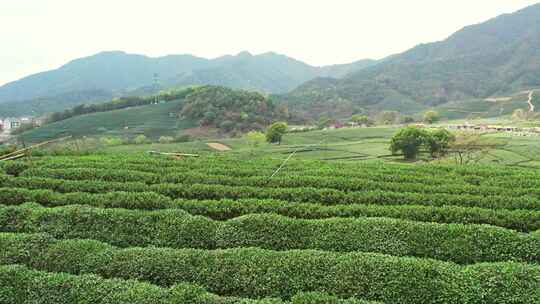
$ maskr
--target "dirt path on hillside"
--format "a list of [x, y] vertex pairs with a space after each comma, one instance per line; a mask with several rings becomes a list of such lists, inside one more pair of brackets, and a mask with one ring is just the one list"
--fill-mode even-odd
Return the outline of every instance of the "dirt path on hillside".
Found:
[[531, 90], [529, 93], [528, 97], [529, 111], [530, 112], [534, 112], [535, 110], [535, 105], [532, 103], [534, 91]]
[[228, 151], [232, 150], [231, 148], [223, 144], [219, 143], [207, 143], [208, 146], [216, 150], [221, 151]]

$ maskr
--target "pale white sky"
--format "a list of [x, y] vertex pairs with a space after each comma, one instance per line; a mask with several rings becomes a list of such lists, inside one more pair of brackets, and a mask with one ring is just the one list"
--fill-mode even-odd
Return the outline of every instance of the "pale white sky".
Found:
[[539, 2], [539, 0], [363, 0], [136, 0], [0, 0], [0, 85], [33, 73], [56, 68], [70, 60], [107, 50], [118, 50], [152, 56], [188, 53], [203, 57], [215, 57], [247, 50], [255, 54], [271, 51], [282, 53], [314, 65], [322, 65], [349, 62], [364, 58], [380, 58], [403, 51], [420, 43], [441, 40], [466, 25], [482, 22], [498, 15], [511, 12]]

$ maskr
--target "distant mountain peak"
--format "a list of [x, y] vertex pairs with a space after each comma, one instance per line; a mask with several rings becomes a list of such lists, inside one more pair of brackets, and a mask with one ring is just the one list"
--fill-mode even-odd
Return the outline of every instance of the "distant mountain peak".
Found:
[[253, 55], [248, 51], [243, 51], [239, 53], [235, 56], [238, 57], [253, 57]]
[[[414, 113], [430, 107], [439, 106], [453, 101], [476, 100], [496, 95], [504, 95], [540, 87], [540, 4], [536, 4], [511, 14], [506, 14], [491, 19], [483, 23], [467, 26], [442, 41], [419, 45], [403, 53], [391, 56], [368, 68], [358, 69], [336, 81], [332, 80], [319, 79], [308, 82], [290, 93], [288, 99], [307, 107], [311, 104], [327, 105], [330, 113], [333, 108], [351, 106], [373, 111], [395, 110], [407, 113]], [[338, 107], [335, 102], [344, 104]]]
[[[202, 58], [189, 55], [169, 55], [161, 57], [152, 57], [120, 51], [106, 51], [73, 60], [58, 69], [31, 75], [20, 80], [12, 82], [0, 87], [0, 103], [12, 105], [0, 107], [0, 116], [9, 111], [10, 115], [18, 115], [17, 109], [22, 109], [20, 115], [29, 109], [34, 112], [57, 111], [76, 104], [99, 100], [105, 95], [112, 96], [120, 96], [128, 94], [139, 94], [155, 87], [155, 79], [154, 74], [158, 74], [159, 87], [164, 88], [178, 86], [201, 85], [216, 85], [274, 93], [285, 93], [305, 82], [319, 76], [329, 76], [340, 77], [351, 71], [361, 67], [356, 65], [344, 65], [327, 69], [323, 67], [314, 67], [292, 58], [272, 52], [256, 55], [246, 51], [213, 59]], [[61, 96], [62, 102], [54, 105], [53, 101]], [[87, 92], [100, 92], [95, 97]], [[19, 103], [26, 104], [23, 108]]]

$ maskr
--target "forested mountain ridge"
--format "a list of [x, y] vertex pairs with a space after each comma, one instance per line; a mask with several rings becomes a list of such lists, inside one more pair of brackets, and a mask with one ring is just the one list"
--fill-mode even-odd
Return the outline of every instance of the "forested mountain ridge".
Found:
[[420, 45], [401, 54], [395, 55], [375, 65], [352, 73], [341, 79], [321, 78], [310, 81], [300, 86], [284, 97], [291, 106], [308, 110], [313, 105], [317, 106], [326, 105], [328, 112], [343, 104], [348, 104], [357, 107], [374, 110], [394, 110], [413, 112], [429, 107], [440, 105], [450, 101], [472, 98], [483, 98], [540, 87], [540, 3], [514, 13], [500, 16], [483, 23], [466, 27], [454, 34], [444, 41]]
[[[34, 113], [39, 114], [62, 110], [66, 108], [98, 99], [106, 100], [114, 96], [131, 95], [135, 92], [146, 91], [150, 88], [155, 90], [154, 74], [158, 74], [158, 89], [174, 86], [207, 85], [216, 85], [274, 93], [285, 93], [304, 82], [319, 76], [340, 77], [375, 63], [373, 60], [362, 60], [354, 63], [324, 67], [315, 67], [289, 57], [271, 52], [258, 55], [243, 52], [235, 56], [228, 55], [213, 59], [206, 59], [188, 55], [172, 55], [155, 58], [115, 51], [116, 52], [103, 52], [92, 56], [74, 60], [55, 70], [34, 74], [17, 81], [12, 82], [0, 87], [0, 104], [10, 105], [0, 110], [0, 116], [30, 114]], [[64, 98], [64, 96], [76, 97], [79, 92], [93, 92], [100, 92], [95, 97], [84, 94], [83, 98]], [[55, 100], [62, 100], [61, 107]]]

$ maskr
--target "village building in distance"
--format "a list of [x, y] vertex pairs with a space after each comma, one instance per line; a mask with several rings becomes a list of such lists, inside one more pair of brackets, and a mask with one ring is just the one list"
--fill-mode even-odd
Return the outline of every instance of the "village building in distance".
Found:
[[0, 133], [9, 133], [13, 130], [17, 129], [23, 125], [28, 124], [41, 125], [41, 119], [39, 119], [32, 117], [10, 117], [6, 118], [0, 118]]

